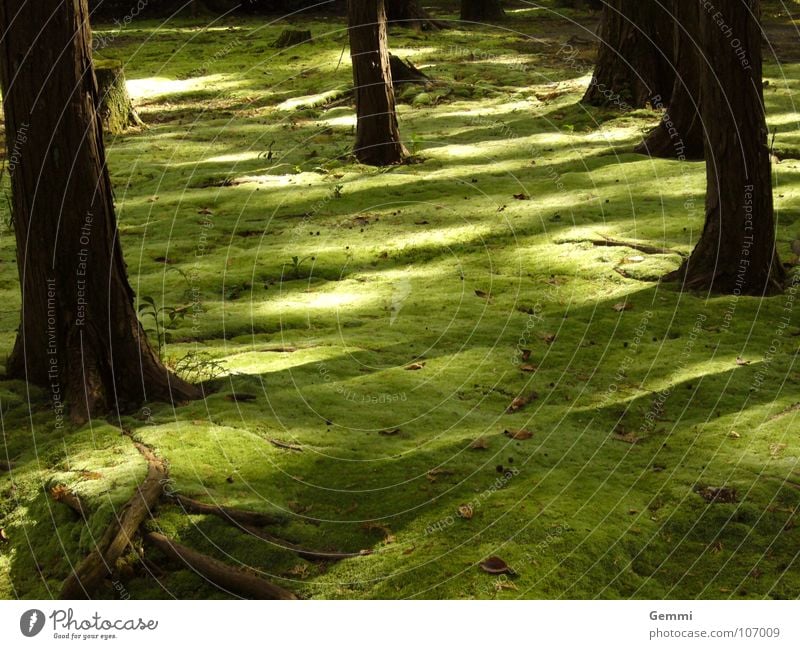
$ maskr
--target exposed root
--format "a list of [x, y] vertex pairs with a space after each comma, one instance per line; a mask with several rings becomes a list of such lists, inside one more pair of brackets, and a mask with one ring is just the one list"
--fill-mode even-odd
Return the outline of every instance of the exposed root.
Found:
[[67, 506], [77, 514], [82, 520], [88, 520], [88, 511], [82, 502], [79, 496], [62, 484], [50, 489], [50, 495], [54, 500]]
[[144, 540], [166, 555], [183, 563], [215, 585], [242, 596], [254, 599], [272, 599], [291, 600], [298, 599], [296, 595], [285, 589], [272, 583], [261, 577], [247, 571], [235, 568], [215, 559], [184, 546], [160, 534], [153, 532], [144, 534]]
[[113, 572], [119, 559], [130, 543], [140, 526], [150, 515], [162, 496], [164, 483], [167, 477], [166, 465], [149, 448], [135, 441], [135, 446], [148, 462], [148, 471], [147, 476], [134, 495], [122, 509], [116, 519], [108, 528], [91, 553], [74, 569], [72, 574], [65, 580], [60, 595], [60, 599], [76, 599], [88, 597], [95, 591], [102, 579]]
[[237, 526], [254, 526], [258, 527], [286, 523], [286, 518], [279, 515], [242, 510], [224, 506], [206, 504], [185, 496], [175, 494], [172, 497], [185, 513], [211, 515], [217, 516], [230, 523], [237, 524]]
[[601, 237], [603, 238], [587, 240], [595, 246], [620, 247], [626, 247], [648, 254], [670, 254], [679, 255], [685, 258], [685, 254], [673, 249], [655, 246], [627, 241], [614, 239], [606, 237]]

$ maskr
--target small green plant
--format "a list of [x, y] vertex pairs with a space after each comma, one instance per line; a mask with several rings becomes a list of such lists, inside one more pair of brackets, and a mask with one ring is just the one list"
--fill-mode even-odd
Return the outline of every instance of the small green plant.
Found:
[[334, 185], [331, 191], [332, 191], [332, 198], [335, 199], [340, 199], [342, 196], [342, 191], [344, 186], [341, 184], [337, 184], [335, 185]]
[[301, 268], [304, 263], [308, 260], [314, 261], [316, 257], [312, 256], [308, 256], [301, 258], [298, 256], [292, 256], [290, 266], [292, 270], [292, 273], [295, 279], [300, 279], [301, 275]]
[[138, 311], [140, 319], [148, 317], [152, 320], [151, 328], [145, 328], [145, 332], [156, 341], [158, 357], [163, 360], [164, 347], [170, 341], [171, 331], [177, 328], [186, 315], [187, 307], [158, 306], [153, 298], [149, 296], [143, 296], [140, 300]]

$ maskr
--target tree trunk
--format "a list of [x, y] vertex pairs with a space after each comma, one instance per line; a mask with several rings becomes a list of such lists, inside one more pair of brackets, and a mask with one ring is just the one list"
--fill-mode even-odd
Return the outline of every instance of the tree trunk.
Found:
[[120, 61], [105, 60], [95, 62], [95, 73], [97, 80], [100, 103], [98, 110], [103, 126], [109, 133], [117, 135], [123, 133], [129, 126], [144, 126], [134, 108], [126, 87], [124, 71]]
[[464, 21], [478, 22], [490, 20], [501, 20], [506, 16], [501, 4], [501, 0], [461, 0], [460, 18]]
[[782, 290], [785, 273], [776, 253], [770, 159], [767, 144], [767, 130], [763, 105], [760, 15], [759, 0], [718, 0], [714, 11], [700, 10], [700, 36], [705, 60], [714, 62], [714, 67], [704, 66], [701, 73], [701, 115], [707, 134], [705, 151], [707, 172], [706, 221], [701, 237], [688, 261], [668, 279], [678, 277], [689, 288], [731, 294], [761, 295]]
[[671, 3], [654, 0], [608, 0], [603, 11], [600, 32], [600, 42], [594, 75], [582, 102], [597, 106], [615, 106], [622, 109], [641, 108], [658, 96], [667, 106], [676, 75], [672, 66], [673, 54], [673, 21], [668, 10]]
[[[704, 150], [704, 134], [699, 110], [701, 66], [707, 65], [699, 54], [700, 40], [699, 28], [700, 6], [695, 2], [679, 2], [674, 3], [675, 22], [674, 37], [676, 78], [671, 95], [669, 108], [665, 113], [659, 126], [649, 133], [643, 142], [634, 150], [638, 153], [647, 154], [654, 157], [673, 158], [684, 160], [699, 160], [703, 158]], [[663, 108], [663, 100], [654, 97], [653, 104], [655, 108]]]
[[75, 423], [112, 407], [125, 408], [150, 400], [182, 400], [200, 396], [197, 389], [167, 371], [148, 343], [136, 315], [118, 237], [111, 185], [106, 164], [100, 121], [97, 116], [98, 92], [93, 69], [87, 0], [47, 1], [47, 8], [27, 0], [4, 0], [0, 5], [1, 48], [0, 71], [4, 103], [7, 148], [18, 155], [12, 174], [13, 214], [22, 297], [21, 326], [7, 366], [8, 374], [48, 388], [58, 425], [66, 402]]
[[357, 114], [357, 129], [354, 153], [360, 162], [378, 167], [402, 162], [408, 154], [400, 139], [395, 107], [395, 101], [387, 42], [384, 0], [349, 0], [349, 35], [355, 87]]
[[419, 4], [419, 0], [384, 0], [387, 19], [389, 24], [423, 30], [435, 30], [441, 28], [442, 24], [434, 20], [431, 20], [427, 13]]

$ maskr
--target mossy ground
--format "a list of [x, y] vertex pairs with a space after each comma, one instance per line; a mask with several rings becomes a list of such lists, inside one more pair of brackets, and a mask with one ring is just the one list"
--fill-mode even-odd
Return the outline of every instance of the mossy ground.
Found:
[[[281, 52], [270, 46], [288, 22], [239, 17], [206, 23], [136, 21], [122, 31], [99, 25], [103, 57], [124, 60], [134, 103], [148, 127], [109, 140], [109, 157], [129, 275], [137, 293], [167, 307], [187, 307], [164, 352], [171, 362], [200, 352], [225, 366], [207, 400], [174, 407], [155, 403], [120, 422], [169, 461], [174, 489], [207, 501], [291, 514], [284, 534], [311, 547], [374, 551], [330, 566], [311, 563], [238, 533], [217, 519], [186, 515], [165, 505], [151, 525], [218, 558], [255, 567], [303, 596], [323, 598], [663, 598], [795, 598], [800, 595], [797, 403], [800, 372], [795, 365], [800, 329], [794, 292], [766, 300], [681, 293], [655, 280], [690, 251], [703, 221], [704, 164], [647, 159], [629, 152], [659, 117], [654, 111], [619, 112], [577, 105], [591, 70], [592, 47], [577, 43], [572, 61], [558, 51], [573, 35], [584, 39], [595, 24], [586, 12], [555, 12], [545, 7], [513, 10], [501, 27], [463, 27], [430, 34], [391, 29], [391, 50], [409, 58], [435, 80], [430, 89], [398, 89], [400, 128], [418, 163], [382, 170], [362, 167], [346, 156], [353, 141], [353, 106], [342, 94], [352, 84], [343, 24], [338, 18], [297, 19], [293, 23], [313, 31], [314, 42]], [[46, 391], [17, 382], [0, 382], [5, 454], [19, 464], [13, 474], [1, 474], [0, 597], [50, 597], [144, 475], [144, 462], [117, 428], [99, 420], [77, 430], [57, 430]], [[800, 233], [797, 111], [792, 103], [800, 74], [795, 41], [783, 36], [788, 20], [769, 4], [767, 25], [780, 49], [766, 64], [768, 115], [785, 158], [774, 170], [781, 256]], [[126, 594], [135, 597], [225, 597], [189, 571], [166, 571], [155, 579], [131, 557], [119, 574]], [[12, 234], [0, 237], [1, 349], [12, 346], [20, 305]], [[46, 495], [49, 485], [66, 483], [96, 509], [88, 528]], [[662, 256], [590, 243], [603, 236], [644, 242], [676, 251]], [[499, 555], [518, 572], [514, 579], [491, 577], [476, 567], [487, 555]], [[708, 504], [696, 491], [706, 486], [736, 488], [737, 502]], [[536, 391], [539, 397], [512, 415], [505, 412], [513, 398]], [[502, 434], [508, 428], [527, 428], [534, 437], [515, 442]], [[469, 520], [455, 514], [467, 502], [475, 513]], [[274, 446], [275, 439], [301, 446], [302, 452]], [[474, 451], [469, 444], [482, 436], [488, 448]], [[254, 395], [253, 401], [231, 400], [231, 393]]]

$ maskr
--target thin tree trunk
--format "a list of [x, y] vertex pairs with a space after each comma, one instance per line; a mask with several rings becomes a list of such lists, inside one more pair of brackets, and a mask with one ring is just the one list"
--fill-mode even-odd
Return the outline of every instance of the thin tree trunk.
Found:
[[4, 102], [7, 148], [18, 153], [12, 175], [13, 212], [22, 300], [21, 326], [7, 366], [8, 375], [47, 387], [58, 417], [67, 402], [73, 421], [80, 422], [111, 407], [124, 408], [150, 400], [183, 400], [199, 396], [198, 390], [167, 371], [146, 340], [133, 306], [134, 294], [128, 282], [117, 229], [112, 193], [97, 110], [98, 90], [92, 67], [91, 38], [86, 0], [35, 1], [5, 0], [0, 5], [0, 72]]
[[[668, 0], [607, 0], [602, 16], [599, 47], [594, 75], [582, 102], [597, 106], [615, 106], [622, 109], [643, 107], [659, 96], [665, 105], [669, 105], [669, 97], [674, 83], [675, 75], [672, 65], [673, 55], [673, 22], [669, 12], [661, 5], [669, 5]], [[684, 3], [691, 0], [678, 0]]]
[[[701, 81], [701, 112], [707, 135], [705, 152], [707, 171], [706, 222], [700, 239], [688, 261], [668, 278], [682, 279], [685, 287], [721, 293], [759, 295], [780, 291], [786, 275], [775, 250], [775, 239], [770, 157], [767, 145], [767, 131], [763, 103], [760, 16], [759, 0], [718, 0], [713, 11], [700, 10], [700, 36], [706, 60], [714, 62], [714, 68], [703, 66]], [[720, 29], [720, 20], [728, 27]]]
[[386, 20], [384, 0], [349, 0], [349, 35], [354, 78], [357, 112], [357, 129], [354, 153], [361, 163], [377, 166], [384, 166], [402, 162], [408, 154], [400, 139], [387, 43]]
[[490, 20], [500, 20], [505, 17], [505, 13], [502, 7], [501, 0], [461, 0], [460, 18], [464, 21], [478, 22]]
[[[659, 124], [634, 151], [655, 157], [674, 158], [685, 160], [698, 160], [704, 157], [704, 136], [699, 106], [701, 100], [700, 87], [701, 66], [708, 65], [699, 54], [700, 40], [699, 27], [700, 5], [695, 1], [683, 2], [674, 2], [675, 24], [675, 60], [676, 76], [668, 108]], [[663, 98], [653, 98], [653, 105], [657, 108], [664, 108]]]

